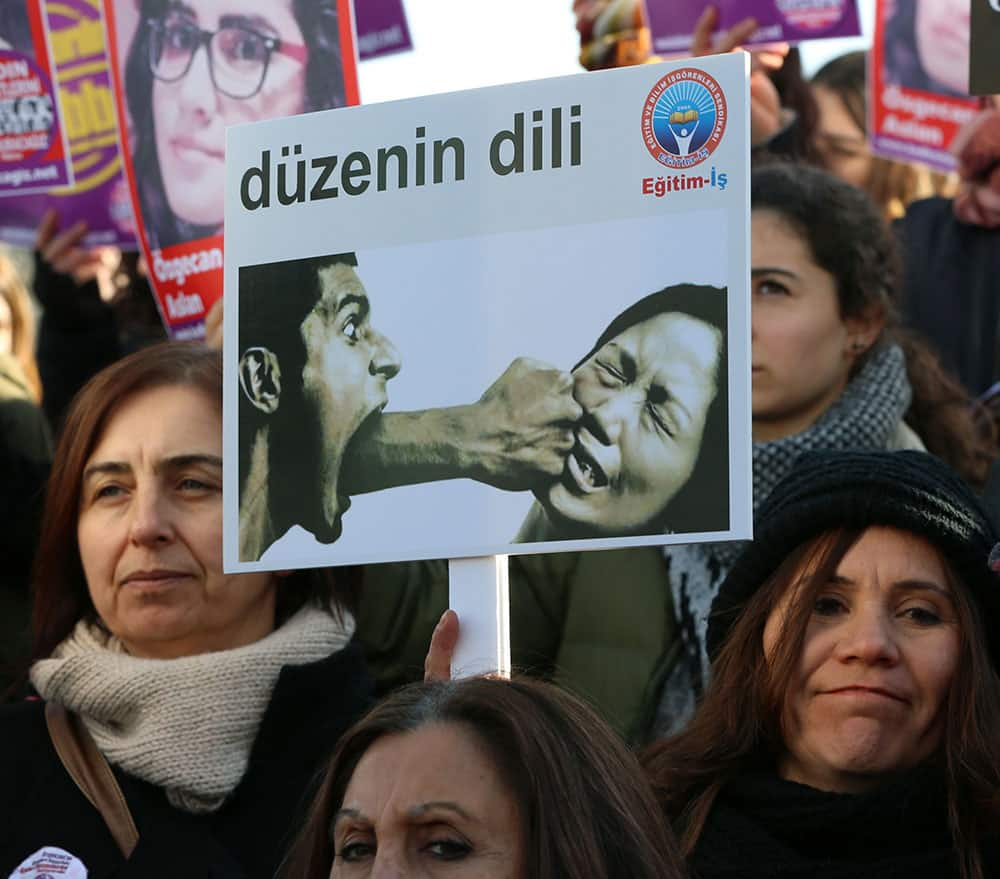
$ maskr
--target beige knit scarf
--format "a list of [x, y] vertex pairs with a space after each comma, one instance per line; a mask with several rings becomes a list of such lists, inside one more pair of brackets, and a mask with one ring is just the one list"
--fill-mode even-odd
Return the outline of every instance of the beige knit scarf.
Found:
[[44, 699], [57, 702], [81, 716], [98, 747], [110, 762], [135, 776], [165, 789], [170, 804], [191, 813], [216, 811], [240, 781], [246, 769], [252, 745], [282, 667], [319, 661], [344, 647], [353, 633], [354, 622], [348, 615], [343, 624], [321, 609], [304, 607], [279, 628], [258, 642], [236, 649], [167, 660], [137, 658], [126, 653], [121, 642], [91, 621], [81, 620], [67, 639], [56, 648], [51, 658], [36, 662], [30, 672], [31, 682]]

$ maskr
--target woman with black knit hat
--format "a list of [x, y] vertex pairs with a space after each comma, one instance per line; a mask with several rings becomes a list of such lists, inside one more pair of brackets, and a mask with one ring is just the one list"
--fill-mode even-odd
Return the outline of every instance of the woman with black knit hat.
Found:
[[915, 877], [982, 879], [1000, 874], [1000, 579], [989, 563], [998, 536], [970, 490], [939, 460], [921, 452], [822, 452], [805, 455], [759, 510], [755, 539], [735, 562], [712, 607], [707, 640], [713, 663], [711, 683], [687, 731], [651, 747], [645, 762], [692, 869], [701, 879]]

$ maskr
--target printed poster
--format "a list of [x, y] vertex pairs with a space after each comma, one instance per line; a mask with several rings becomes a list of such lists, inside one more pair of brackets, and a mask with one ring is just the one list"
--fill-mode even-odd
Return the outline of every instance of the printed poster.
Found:
[[225, 566], [235, 571], [747, 538], [751, 532], [749, 335], [748, 56], [743, 53], [672, 64], [650, 65], [340, 110], [233, 128], [227, 140], [225, 403]]
[[52, 63], [44, 10], [40, 0], [28, 0], [28, 2], [6, 3], [0, 12], [0, 196], [9, 196], [69, 183], [72, 179], [65, 133], [61, 124], [55, 76]]
[[[61, 228], [65, 229], [84, 219], [90, 227], [83, 246], [114, 245], [126, 250], [138, 250], [132, 208], [119, 150], [119, 132], [100, 0], [45, 0], [54, 67], [56, 71], [64, 131], [68, 139], [74, 181], [73, 185], [27, 195], [17, 195], [4, 200], [0, 223], [0, 239], [22, 247], [33, 247], [38, 225], [47, 209], [54, 207], [58, 210]], [[23, 3], [6, 3], [5, 8], [23, 8]]]
[[[856, 0], [714, 0], [720, 15], [719, 30], [724, 31], [748, 17], [754, 17], [760, 27], [744, 45], [751, 46], [774, 42], [797, 43], [810, 40], [861, 35], [861, 29]], [[654, 52], [669, 55], [689, 52], [696, 23], [708, 4], [703, 0], [646, 0]]]
[[350, 0], [314, 0], [308, 3], [274, 3], [269, 0], [244, 0], [231, 4], [194, 0], [179, 4], [164, 0], [103, 0], [112, 55], [118, 113], [123, 121], [122, 150], [140, 241], [163, 322], [173, 339], [202, 339], [206, 313], [222, 294], [225, 132], [231, 125], [337, 107], [359, 102]]
[[869, 128], [872, 151], [889, 158], [923, 164], [945, 172], [954, 170], [956, 163], [948, 148], [960, 128], [977, 114], [980, 101], [969, 96], [969, 6], [944, 0], [877, 0], [874, 42], [869, 69]]
[[977, 95], [987, 95], [1000, 94], [1000, 0], [972, 0], [970, 59], [970, 93]]
[[358, 52], [361, 61], [409, 50], [413, 48], [402, 0], [354, 0], [354, 10], [356, 19]]

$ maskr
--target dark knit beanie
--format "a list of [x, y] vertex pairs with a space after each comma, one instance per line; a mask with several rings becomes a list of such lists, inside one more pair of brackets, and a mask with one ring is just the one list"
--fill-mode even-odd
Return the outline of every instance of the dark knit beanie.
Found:
[[755, 537], [731, 568], [713, 604], [707, 630], [707, 651], [713, 659], [749, 597], [769, 578], [796, 547], [834, 528], [862, 529], [872, 526], [891, 526], [924, 537], [942, 553], [981, 610], [994, 664], [1000, 669], [1000, 576], [990, 569], [990, 553], [998, 539], [993, 526], [972, 490], [944, 463], [928, 453], [912, 451], [861, 451], [853, 452], [819, 452], [804, 454], [761, 506], [755, 520]]

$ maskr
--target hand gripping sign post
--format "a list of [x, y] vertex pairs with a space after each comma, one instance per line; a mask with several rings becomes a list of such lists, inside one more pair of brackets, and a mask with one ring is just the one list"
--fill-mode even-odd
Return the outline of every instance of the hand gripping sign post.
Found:
[[465, 634], [457, 664], [478, 670], [503, 667], [508, 649], [504, 587], [505, 555], [747, 538], [751, 529], [749, 368], [747, 55], [733, 55], [532, 82], [276, 120], [229, 130], [226, 164], [225, 565], [231, 572], [439, 558], [452, 559], [453, 601], [460, 603]]

